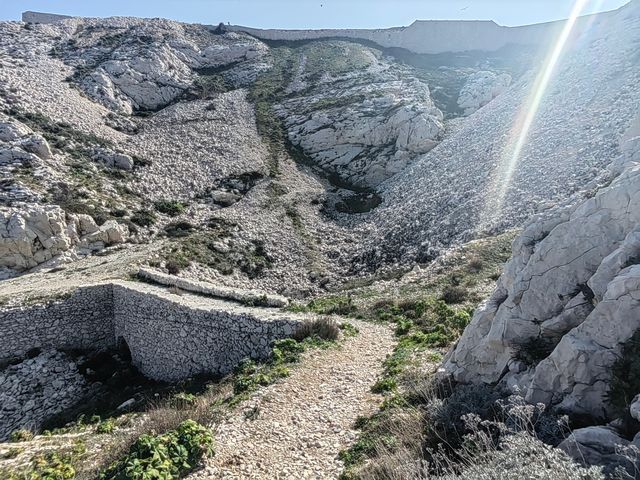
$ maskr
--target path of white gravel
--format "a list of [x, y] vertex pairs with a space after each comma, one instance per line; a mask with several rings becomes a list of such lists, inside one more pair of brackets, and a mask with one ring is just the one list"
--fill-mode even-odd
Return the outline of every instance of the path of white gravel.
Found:
[[[360, 322], [354, 322], [361, 332], [348, 340], [339, 348], [310, 352], [299, 366], [293, 370], [292, 375], [280, 382], [265, 388], [243, 403], [216, 429], [216, 455], [208, 460], [205, 468], [189, 476], [189, 480], [218, 479], [267, 479], [272, 480], [297, 479], [336, 479], [344, 467], [337, 454], [356, 440], [358, 432], [352, 428], [357, 416], [372, 414], [379, 406], [382, 398], [369, 392], [380, 373], [383, 361], [394, 345], [393, 333], [388, 327]], [[249, 420], [245, 412], [258, 411], [257, 419]]]

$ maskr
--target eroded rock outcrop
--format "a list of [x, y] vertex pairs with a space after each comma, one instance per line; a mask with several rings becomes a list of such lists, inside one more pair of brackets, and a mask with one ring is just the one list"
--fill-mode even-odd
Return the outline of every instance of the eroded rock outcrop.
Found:
[[461, 90], [458, 100], [458, 106], [464, 110], [464, 115], [470, 115], [491, 101], [506, 90], [510, 86], [512, 78], [510, 74], [499, 74], [489, 71], [479, 71], [469, 76], [466, 83]]
[[113, 220], [109, 220], [99, 227], [90, 215], [68, 215], [57, 205], [23, 205], [19, 207], [0, 209], [0, 266], [21, 272], [50, 261], [63, 254], [77, 255], [99, 250], [107, 246], [126, 241], [129, 233], [127, 227]]
[[[289, 96], [275, 109], [285, 123], [290, 141], [326, 172], [338, 176], [344, 183], [361, 187], [374, 187], [405, 168], [417, 156], [431, 150], [439, 141], [444, 132], [443, 114], [433, 103], [428, 85], [414, 76], [412, 70], [401, 66], [381, 56], [379, 52], [359, 45], [342, 42], [331, 42], [301, 51], [297, 58], [298, 72], [289, 86]], [[329, 51], [322, 57], [329, 65], [322, 73], [314, 65], [314, 58], [321, 49]]]
[[502, 382], [511, 387], [523, 390], [528, 401], [545, 403], [563, 411], [605, 419], [613, 416], [607, 397], [612, 377], [612, 367], [621, 354], [622, 345], [640, 329], [640, 318], [637, 314], [640, 302], [640, 138], [636, 137], [623, 144], [623, 156], [611, 169], [618, 175], [611, 183], [578, 206], [561, 208], [531, 221], [513, 245], [513, 257], [507, 264], [494, 294], [478, 311], [444, 366], [456, 379], [465, 382]]
[[215, 35], [205, 26], [188, 25], [166, 20], [146, 20], [130, 18], [95, 19], [75, 19], [64, 21], [65, 25], [77, 24], [77, 31], [55, 53], [67, 63], [75, 67], [76, 72], [73, 78], [89, 96], [117, 113], [129, 114], [137, 110], [157, 110], [171, 104], [184, 95], [192, 88], [196, 75], [194, 71], [201, 69], [224, 70], [226, 75], [238, 84], [247, 84], [269, 65], [263, 60], [269, 48], [264, 43], [245, 34], [237, 33]]

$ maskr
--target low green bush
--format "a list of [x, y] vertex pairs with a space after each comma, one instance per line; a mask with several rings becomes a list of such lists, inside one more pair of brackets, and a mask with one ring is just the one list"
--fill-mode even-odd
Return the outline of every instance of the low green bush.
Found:
[[192, 420], [186, 420], [175, 429], [160, 435], [143, 435], [131, 446], [127, 455], [122, 459], [116, 462], [100, 475], [100, 480], [130, 480], [175, 479], [180, 478], [194, 469], [203, 457], [213, 454], [213, 435], [209, 429]]
[[185, 211], [186, 207], [182, 202], [175, 200], [159, 200], [154, 203], [155, 209], [159, 212], [167, 215], [172, 217], [177, 216], [181, 214]]
[[179, 221], [177, 222], [172, 222], [166, 225], [164, 229], [167, 235], [172, 238], [185, 237], [191, 234], [195, 229], [194, 225], [187, 221]]
[[101, 421], [97, 424], [96, 429], [96, 433], [101, 434], [108, 434], [113, 433], [113, 431], [117, 428], [113, 419], [106, 419], [108, 420]]
[[139, 226], [143, 227], [147, 227], [151, 226], [156, 222], [157, 218], [155, 214], [151, 211], [142, 209], [133, 213], [131, 217], [131, 222]]
[[31, 441], [34, 437], [34, 433], [26, 429], [18, 429], [20, 430], [13, 431], [10, 435], [10, 441], [15, 443], [20, 442]]

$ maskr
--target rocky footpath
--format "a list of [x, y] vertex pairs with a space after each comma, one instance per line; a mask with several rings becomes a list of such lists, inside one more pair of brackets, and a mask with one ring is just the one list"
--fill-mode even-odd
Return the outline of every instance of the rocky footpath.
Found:
[[216, 478], [225, 479], [248, 478], [257, 479], [296, 478], [335, 479], [344, 467], [337, 453], [352, 444], [358, 436], [352, 425], [358, 417], [373, 414], [382, 397], [371, 393], [370, 389], [382, 369], [382, 361], [393, 350], [393, 334], [387, 327], [363, 322], [354, 322], [360, 333], [352, 338], [345, 339], [343, 346], [312, 353], [282, 381], [262, 389], [243, 402], [216, 427], [217, 454], [206, 461], [203, 469], [188, 476], [190, 480]]
[[78, 370], [78, 365], [65, 354], [54, 350], [43, 352], [34, 357], [8, 367], [0, 373], [0, 440], [6, 440], [12, 432], [21, 429], [37, 431], [45, 421], [73, 406], [89, 393], [90, 389], [84, 378]]

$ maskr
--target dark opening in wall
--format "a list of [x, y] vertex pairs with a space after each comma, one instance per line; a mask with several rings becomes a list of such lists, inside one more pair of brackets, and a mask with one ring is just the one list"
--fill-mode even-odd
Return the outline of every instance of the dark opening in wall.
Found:
[[127, 362], [131, 362], [132, 358], [131, 352], [129, 347], [124, 337], [119, 336], [117, 339], [116, 344], [116, 348], [119, 355], [122, 359]]

